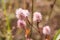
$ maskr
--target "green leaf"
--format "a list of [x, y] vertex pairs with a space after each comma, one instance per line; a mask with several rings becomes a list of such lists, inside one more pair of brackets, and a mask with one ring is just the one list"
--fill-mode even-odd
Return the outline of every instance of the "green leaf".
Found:
[[53, 40], [57, 40], [56, 39], [60, 33], [60, 28], [55, 35], [53, 39]]

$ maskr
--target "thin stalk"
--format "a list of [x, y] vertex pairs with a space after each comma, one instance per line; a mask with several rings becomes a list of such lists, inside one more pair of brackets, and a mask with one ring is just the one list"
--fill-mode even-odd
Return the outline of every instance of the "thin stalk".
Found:
[[[51, 5], [51, 10], [49, 14], [50, 14], [49, 17], [50, 18], [51, 15], [53, 11], [53, 9], [56, 2], [56, 0], [54, 1], [54, 3]], [[51, 20], [49, 19], [49, 20]]]
[[39, 28], [39, 22], [37, 22], [37, 28], [39, 33], [40, 33]]
[[31, 28], [33, 28], [40, 34], [39, 30], [37, 29], [39, 29], [38, 25], [40, 24], [38, 23], [37, 22], [37, 27], [36, 29], [34, 25], [32, 25], [32, 24], [27, 18], [28, 23], [30, 24]]
[[37, 27], [39, 30], [39, 22], [37, 22]]
[[32, 15], [31, 13], [32, 17], [31, 15], [32, 20], [30, 21], [32, 21], [31, 28], [31, 32], [30, 37], [32, 37], [32, 33], [33, 21], [33, 5], [34, 7], [33, 3], [34, 5], [34, 0], [32, 0]]
[[34, 0], [32, 0], [32, 15], [31, 13], [32, 17], [31, 15], [32, 20], [31, 18], [32, 22], [29, 21], [27, 17], [27, 21], [31, 27], [30, 26], [31, 30], [31, 34], [30, 37], [32, 37], [32, 28], [33, 28], [40, 34], [39, 30], [37, 29], [39, 29], [38, 25], [40, 24], [38, 22], [37, 24], [37, 28], [34, 27], [33, 22], [33, 17], [34, 5]]

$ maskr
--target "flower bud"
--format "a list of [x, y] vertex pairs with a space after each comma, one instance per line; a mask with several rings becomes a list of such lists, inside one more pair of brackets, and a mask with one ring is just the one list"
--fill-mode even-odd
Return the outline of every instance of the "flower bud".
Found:
[[49, 35], [51, 31], [49, 26], [45, 26], [44, 28], [43, 26], [43, 34], [45, 35]]
[[42, 16], [41, 13], [37, 12], [34, 12], [33, 17], [33, 21], [36, 22], [36, 21], [39, 22], [42, 20]]
[[18, 28], [25, 28], [26, 26], [26, 24], [24, 20], [18, 20], [17, 23]]
[[30, 11], [20, 8], [16, 10], [16, 17], [19, 19], [25, 19], [27, 16], [28, 18], [29, 12]]

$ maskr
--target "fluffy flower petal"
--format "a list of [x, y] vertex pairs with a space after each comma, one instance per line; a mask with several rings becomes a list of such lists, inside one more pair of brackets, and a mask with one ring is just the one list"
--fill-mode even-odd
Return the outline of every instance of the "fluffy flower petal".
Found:
[[26, 26], [26, 24], [24, 20], [18, 20], [17, 22], [18, 28], [25, 28]]
[[23, 9], [21, 8], [17, 9], [16, 10], [16, 14], [18, 14], [22, 13]]
[[19, 20], [19, 15], [22, 13], [23, 9], [21, 8], [17, 9], [16, 10], [16, 16]]
[[25, 18], [28, 17], [29, 13], [29, 11], [21, 8], [20, 8], [18, 9], [16, 9], [16, 16], [18, 19], [23, 16], [22, 20], [23, 19]]
[[23, 15], [24, 13], [25, 17], [28, 17], [30, 13], [29, 12], [28, 10], [23, 10]]
[[33, 21], [38, 21], [42, 20], [42, 16], [41, 13], [37, 12], [34, 12], [33, 17]]
[[45, 35], [49, 35], [51, 31], [49, 26], [45, 26], [44, 28], [43, 26], [43, 34]]

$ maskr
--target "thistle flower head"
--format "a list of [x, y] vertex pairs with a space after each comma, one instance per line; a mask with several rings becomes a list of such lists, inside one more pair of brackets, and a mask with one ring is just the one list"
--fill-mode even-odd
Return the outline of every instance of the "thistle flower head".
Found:
[[44, 28], [43, 26], [43, 34], [45, 35], [49, 35], [51, 31], [49, 26], [45, 26]]
[[40, 12], [34, 12], [33, 17], [33, 21], [41, 22], [40, 21], [42, 20], [42, 16]]

